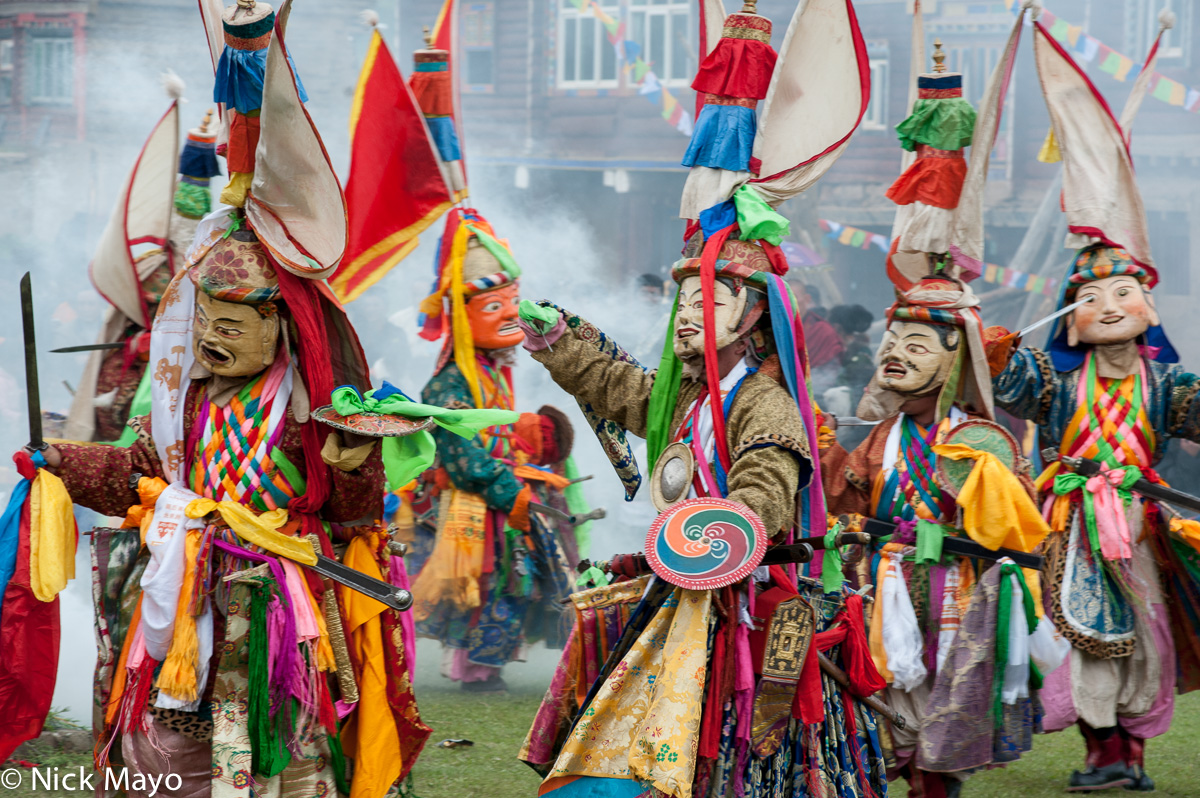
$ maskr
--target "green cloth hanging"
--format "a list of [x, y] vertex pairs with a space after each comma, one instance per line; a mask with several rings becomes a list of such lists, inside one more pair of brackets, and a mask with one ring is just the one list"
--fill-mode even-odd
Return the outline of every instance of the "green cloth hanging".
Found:
[[958, 150], [970, 144], [973, 136], [977, 112], [966, 99], [958, 98], [918, 99], [915, 103], [911, 115], [896, 127], [901, 146], [908, 151], [914, 151], [919, 143], [938, 149], [951, 151]]
[[[129, 418], [135, 418], [150, 414], [152, 407], [152, 378], [151, 371], [147, 368], [140, 381], [130, 406]], [[137, 440], [137, 432], [127, 424], [120, 437], [116, 440], [114, 445], [121, 447], [129, 447]]]
[[656, 374], [649, 401], [647, 417], [647, 436], [648, 468], [652, 471], [659, 457], [670, 442], [670, 431], [681, 382], [682, 370], [681, 364], [675, 353], [673, 332], [675, 316], [679, 305], [679, 289], [673, 303], [661, 360]]
[[[996, 728], [1003, 726], [1003, 697], [1002, 692], [1008, 653], [1009, 627], [1013, 610], [1011, 587], [1008, 583], [1008, 576], [1015, 576], [1021, 588], [1023, 599], [1022, 606], [1015, 610], [1025, 612], [1027, 626], [1030, 633], [1037, 627], [1038, 621], [1032, 595], [1024, 578], [1022, 569], [1014, 563], [1008, 562], [1000, 565], [999, 587], [996, 632], [996, 651], [992, 690], [993, 696], [993, 717]], [[1032, 689], [1042, 689], [1043, 677], [1031, 658], [1029, 664]]]
[[[333, 409], [342, 416], [365, 412], [419, 419], [432, 418], [436, 426], [470, 440], [484, 428], [515, 423], [520, 415], [513, 411], [489, 409], [450, 409], [411, 401], [397, 391], [379, 399], [375, 398], [376, 390], [362, 396], [355, 387], [347, 385], [336, 388], [331, 397]], [[389, 490], [398, 490], [433, 465], [436, 453], [436, 445], [432, 435], [426, 430], [411, 435], [384, 438], [381, 448]]]
[[[586, 515], [591, 509], [580, 483], [567, 485], [563, 492], [566, 501], [571, 514], [578, 516]], [[579, 559], [587, 559], [590, 551], [590, 533], [593, 522], [588, 521], [576, 527], [574, 532]], [[571, 480], [577, 480], [580, 475], [578, 467], [573, 456], [567, 456], [564, 466], [565, 476]]]
[[924, 519], [918, 519], [916, 529], [916, 544], [915, 563], [920, 564], [940, 564], [943, 553], [943, 543], [947, 534], [953, 534], [955, 528], [941, 525]]
[[840, 592], [844, 582], [843, 559], [836, 542], [837, 536], [843, 532], [842, 524], [837, 524], [824, 535], [824, 556], [821, 575], [823, 593]]

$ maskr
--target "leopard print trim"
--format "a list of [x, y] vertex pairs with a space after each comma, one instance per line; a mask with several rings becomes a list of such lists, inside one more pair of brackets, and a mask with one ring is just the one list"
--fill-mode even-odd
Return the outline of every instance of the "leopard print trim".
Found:
[[788, 435], [777, 433], [770, 433], [751, 436], [742, 440], [732, 454], [733, 459], [737, 459], [743, 454], [751, 449], [769, 445], [777, 446], [797, 453], [811, 462], [811, 452], [807, 441]]
[[125, 425], [136, 433], [138, 442], [152, 449], [154, 446], [150, 428], [150, 416], [144, 415], [129, 418]]
[[1136, 635], [1126, 640], [1110, 642], [1103, 641], [1081, 634], [1068, 624], [1063, 613], [1060, 598], [1062, 581], [1064, 577], [1066, 561], [1068, 534], [1064, 532], [1054, 532], [1045, 545], [1046, 571], [1049, 575], [1050, 607], [1051, 619], [1057, 629], [1072, 646], [1099, 659], [1111, 659], [1131, 656], [1134, 652], [1137, 642]]
[[844, 472], [844, 476], [847, 482], [858, 490], [869, 493], [870, 491], [870, 484], [869, 480], [857, 474], [847, 467]]
[[1038, 348], [1031, 351], [1042, 380], [1042, 391], [1040, 396], [1038, 413], [1034, 423], [1038, 425], [1044, 425], [1049, 417], [1054, 395], [1054, 387], [1056, 383], [1055, 372], [1052, 361], [1048, 353]]
[[[1189, 419], [1192, 415], [1192, 408], [1197, 396], [1200, 392], [1200, 380], [1188, 386], [1177, 386], [1172, 393], [1168, 429], [1174, 434], [1186, 437], [1191, 437], [1186, 427]], [[1190, 430], [1194, 434], [1198, 430]]]
[[446, 405], [446, 409], [456, 410], [475, 409], [474, 406], [459, 400], [455, 400]]
[[150, 709], [156, 724], [181, 734], [197, 742], [205, 743], [212, 742], [213, 722], [199, 717], [197, 713], [156, 707], [151, 704]]

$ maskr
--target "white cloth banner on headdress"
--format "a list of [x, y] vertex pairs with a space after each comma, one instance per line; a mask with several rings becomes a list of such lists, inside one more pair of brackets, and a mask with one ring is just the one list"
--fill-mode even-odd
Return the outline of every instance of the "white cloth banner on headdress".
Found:
[[247, 219], [276, 263], [294, 274], [313, 279], [322, 279], [333, 273], [344, 254], [348, 239], [345, 199], [320, 137], [300, 98], [294, 74], [288, 60], [282, 34], [290, 4], [290, 0], [281, 6], [277, 16], [277, 29], [268, 46], [260, 121], [260, 136], [256, 152], [254, 179], [245, 207]]
[[870, 72], [866, 49], [850, 0], [809, 0], [797, 9], [787, 30], [763, 106], [752, 155], [760, 162], [759, 176], [749, 181], [772, 207], [807, 190], [821, 178], [843, 153], [868, 106], [870, 93]]
[[956, 264], [977, 276], [981, 274], [984, 266], [984, 219], [983, 204], [990, 157], [999, 127], [1015, 62], [1024, 16], [1023, 10], [1018, 15], [1000, 59], [990, 77], [978, 110], [970, 151], [967, 173], [957, 207], [953, 214], [953, 231], [949, 249], [927, 250], [938, 252], [950, 251]]
[[131, 247], [138, 241], [167, 242], [174, 208], [173, 201], [177, 175], [180, 143], [178, 101], [174, 101], [159, 121], [146, 141], [114, 207], [108, 223], [95, 250], [89, 269], [91, 280], [98, 292], [128, 318], [146, 326], [150, 324], [141, 295], [141, 280]]
[[1038, 22], [1034, 25], [1034, 52], [1039, 76], [1056, 139], [1062, 154], [1064, 170], [1062, 200], [1069, 230], [1066, 247], [1076, 249], [1101, 240], [1123, 248], [1137, 261], [1153, 271], [1144, 204], [1136, 183], [1131, 155], [1124, 134], [1104, 99], [1074, 61]]

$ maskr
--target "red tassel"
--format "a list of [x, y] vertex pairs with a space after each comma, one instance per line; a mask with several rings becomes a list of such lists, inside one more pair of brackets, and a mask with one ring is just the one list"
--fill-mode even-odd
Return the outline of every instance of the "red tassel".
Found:
[[906, 205], [919, 201], [925, 204], [949, 210], [957, 208], [967, 171], [967, 164], [964, 158], [926, 158], [917, 159], [888, 189], [886, 196], [898, 205]]
[[768, 43], [750, 39], [739, 39], [722, 37], [714, 48], [703, 61], [692, 84], [692, 88], [698, 92], [743, 99], [761, 100], [765, 98], [777, 59], [777, 54]]

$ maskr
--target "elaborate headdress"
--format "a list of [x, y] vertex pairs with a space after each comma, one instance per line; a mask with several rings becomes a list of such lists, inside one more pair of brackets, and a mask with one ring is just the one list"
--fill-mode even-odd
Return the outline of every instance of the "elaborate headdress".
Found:
[[414, 51], [414, 66], [409, 85], [425, 118], [431, 138], [435, 145], [445, 181], [451, 190], [455, 200], [463, 200], [468, 194], [457, 123], [460, 118], [458, 93], [451, 60], [453, 37], [456, 20], [446, 18], [454, 15], [453, 0], [449, 0], [438, 19], [435, 32], [425, 29], [425, 48]]
[[[778, 354], [782, 381], [797, 403], [810, 441], [818, 439], [808, 387], [803, 330], [794, 300], [783, 278], [788, 265], [778, 245], [788, 233], [788, 222], [774, 207], [812, 186], [841, 155], [869, 103], [869, 74], [865, 47], [850, 0], [811, 0], [796, 10], [777, 58], [769, 46], [770, 22], [755, 13], [754, 2], [727, 18], [719, 0], [704, 3], [701, 34], [703, 60], [694, 86], [705, 98], [685, 164], [692, 166], [681, 206], [681, 215], [690, 220], [685, 235], [685, 256], [672, 270], [676, 281], [699, 274], [704, 295], [705, 379], [711, 396], [719, 396], [713, 299], [714, 283], [718, 277], [733, 279], [736, 291], [751, 285], [763, 294], [765, 302], [755, 304], [742, 324], [748, 328], [769, 319], [769, 337], [760, 353]], [[647, 435], [651, 467], [666, 445], [682, 371], [669, 337], [651, 396]], [[731, 466], [721, 402], [711, 403], [718, 472]], [[804, 512], [809, 518], [825, 518], [818, 463], [814, 461], [813, 490], [805, 489]], [[725, 19], [720, 40], [709, 50], [717, 19]], [[765, 97], [760, 125], [754, 125], [754, 106]], [[724, 140], [718, 131], [727, 124], [735, 134]]]
[[179, 160], [179, 180], [175, 190], [174, 205], [176, 212], [182, 217], [198, 221], [212, 211], [210, 179], [221, 174], [216, 155], [217, 130], [212, 124], [213, 111], [209, 109], [200, 126], [189, 130]]
[[[936, 415], [938, 419], [946, 417], [954, 404], [958, 403], [990, 419], [994, 418], [992, 383], [986, 357], [984, 331], [978, 308], [979, 301], [968, 286], [957, 280], [943, 277], [927, 277], [900, 295], [887, 312], [888, 322], [907, 321], [948, 326], [961, 330], [961, 340], [956, 349], [956, 359], [949, 375], [939, 391]], [[889, 411], [891, 403], [880, 399], [884, 390], [873, 375], [858, 410], [860, 417], [877, 420], [881, 410]]]
[[[291, 0], [285, 0], [277, 16], [250, 0], [239, 0], [237, 8], [225, 12], [227, 24], [254, 25], [266, 53], [249, 60], [234, 44], [217, 76], [218, 92], [243, 68], [262, 62], [260, 116], [261, 142], [244, 208], [224, 209], [202, 219], [187, 258], [187, 276], [178, 274], [165, 295], [151, 340], [150, 368], [154, 371], [153, 438], [169, 478], [182, 478], [184, 435], [183, 407], [194, 359], [191, 341], [196, 291], [202, 291], [217, 299], [257, 305], [261, 312], [274, 313], [276, 301], [285, 311], [292, 351], [280, 353], [291, 363], [286, 373], [302, 381], [313, 406], [328, 404], [335, 385], [350, 384], [362, 390], [369, 388], [365, 357], [353, 329], [323, 279], [338, 264], [346, 244], [345, 201], [318, 134], [303, 105], [304, 98], [286, 51], [284, 35]], [[307, 489], [288, 506], [302, 517], [307, 531], [315, 531], [316, 513], [329, 497], [330, 480], [320, 453], [326, 432], [313, 420], [303, 420], [302, 434], [307, 472]], [[216, 67], [221, 66], [221, 10], [212, 0], [201, 3]], [[274, 29], [262, 21], [271, 17]]]
[[438, 370], [453, 357], [467, 381], [477, 405], [483, 405], [476, 362], [474, 342], [465, 303], [477, 294], [517, 282], [521, 272], [506, 241], [496, 238], [490, 224], [474, 209], [455, 208], [448, 215], [435, 259], [434, 270], [435, 275], [431, 293], [421, 302], [421, 337], [433, 341], [445, 338], [446, 343], [438, 363]]
[[[1024, 0], [1004, 49], [987, 85], [977, 113], [962, 96], [962, 74], [945, 71], [940, 41], [936, 41], [933, 72], [925, 72], [924, 26], [919, 0], [914, 7], [908, 117], [896, 127], [904, 151], [903, 172], [886, 194], [899, 206], [893, 227], [893, 242], [887, 261], [888, 276], [902, 293], [935, 271], [955, 280], [970, 281], [982, 272], [984, 235], [983, 198], [988, 168], [1016, 55], [1025, 10], [1034, 0]], [[971, 145], [969, 161], [963, 157], [963, 147]]]
[[[1150, 251], [1148, 228], [1143, 202], [1136, 182], [1130, 145], [1132, 123], [1154, 73], [1160, 36], [1175, 23], [1170, 12], [1160, 16], [1160, 30], [1118, 121], [1094, 84], [1039, 21], [1034, 23], [1034, 54], [1052, 126], [1051, 134], [1041, 156], [1044, 160], [1063, 160], [1062, 208], [1068, 219], [1067, 248], [1080, 249], [1064, 279], [1059, 308], [1071, 300], [1080, 284], [1124, 273], [1135, 277], [1149, 290], [1159, 279]], [[1051, 333], [1050, 354], [1058, 371], [1069, 371], [1081, 366], [1087, 349], [1068, 346], [1065, 322], [1059, 322]], [[1164, 362], [1177, 362], [1178, 356], [1161, 327], [1151, 327], [1144, 338], [1154, 359]]]
[[[227, 163], [230, 179], [220, 196], [222, 203], [241, 208], [253, 182], [261, 122], [268, 52], [277, 16], [269, 4], [255, 0], [238, 0], [234, 5], [221, 9], [220, 0], [202, 0], [201, 9], [204, 15], [216, 74], [213, 99], [220, 104]], [[307, 95], [293, 67], [294, 82], [301, 102], [307, 102]]]

